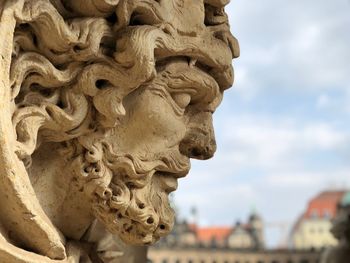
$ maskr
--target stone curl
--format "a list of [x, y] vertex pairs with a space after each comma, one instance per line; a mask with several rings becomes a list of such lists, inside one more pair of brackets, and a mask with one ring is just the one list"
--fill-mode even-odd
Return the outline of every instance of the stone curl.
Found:
[[[229, 32], [228, 19], [223, 9], [228, 1], [216, 0], [195, 0], [191, 1], [175, 0], [86, 0], [20, 0], [16, 1], [2, 1], [0, 5], [0, 38], [6, 40], [9, 46], [0, 43], [0, 104], [0, 135], [7, 143], [0, 143], [0, 173], [4, 175], [0, 184], [0, 198], [7, 198], [14, 208], [1, 204], [2, 218], [0, 229], [8, 229], [12, 236], [0, 235], [0, 258], [19, 252], [11, 246], [9, 253], [1, 242], [9, 240], [19, 246], [44, 256], [31, 260], [35, 262], [54, 262], [50, 260], [67, 260], [67, 248], [71, 246], [42, 209], [28, 176], [34, 154], [46, 143], [65, 143], [67, 164], [72, 168], [72, 177], [76, 186], [91, 202], [94, 215], [100, 219], [112, 233], [117, 233], [124, 241], [145, 244], [152, 243], [170, 231], [173, 223], [173, 212], [167, 201], [167, 194], [152, 179], [172, 173], [183, 174], [189, 169], [190, 150], [179, 153], [179, 145], [163, 147], [163, 157], [126, 154], [110, 146], [110, 142], [106, 139], [120, 123], [126, 113], [124, 100], [137, 89], [152, 91], [167, 100], [177, 117], [184, 115], [187, 109], [179, 107], [174, 99], [179, 92], [190, 94], [193, 111], [204, 111], [206, 116], [211, 114], [220, 102], [223, 92], [233, 83], [233, 70], [230, 61], [239, 54], [237, 41]], [[190, 10], [197, 11], [195, 22]], [[208, 150], [203, 159], [211, 155], [212, 150]], [[14, 262], [25, 262], [24, 256]], [[212, 144], [213, 134], [208, 132]]]

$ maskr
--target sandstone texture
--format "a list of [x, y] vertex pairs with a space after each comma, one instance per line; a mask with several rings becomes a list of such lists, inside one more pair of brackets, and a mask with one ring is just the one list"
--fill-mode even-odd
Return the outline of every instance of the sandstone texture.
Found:
[[172, 230], [174, 216], [168, 200], [168, 194], [177, 189], [177, 180], [187, 174], [190, 168], [190, 158], [207, 159], [213, 155], [216, 148], [211, 116], [221, 102], [223, 92], [233, 84], [232, 59], [239, 56], [238, 42], [231, 34], [224, 8], [229, 0], [0, 0], [0, 243], [0, 263], [97, 262], [142, 262], [141, 257], [145, 258], [145, 250], [141, 246], [152, 244]]

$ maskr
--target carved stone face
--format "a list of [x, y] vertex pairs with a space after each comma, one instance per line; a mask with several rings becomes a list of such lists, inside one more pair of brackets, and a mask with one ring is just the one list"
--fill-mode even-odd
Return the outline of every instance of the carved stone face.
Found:
[[[108, 145], [103, 151], [104, 158], [94, 161], [102, 161], [101, 166], [106, 166], [111, 175], [102, 177], [111, 179], [104, 182], [105, 188], [96, 192], [102, 193], [95, 201], [94, 209], [98, 218], [103, 221], [111, 231], [119, 234], [125, 241], [144, 244], [152, 243], [169, 232], [173, 225], [173, 213], [169, 204], [167, 195], [177, 189], [177, 179], [186, 175], [190, 166], [189, 157], [202, 159], [211, 157], [215, 150], [215, 142], [213, 134], [211, 115], [221, 97], [217, 83], [211, 76], [180, 59], [176, 59], [165, 66], [154, 80], [126, 96], [123, 102], [126, 112], [116, 127], [108, 129], [100, 136], [94, 133], [95, 138], [85, 145]], [[83, 164], [80, 169], [85, 169]]]
[[[80, 239], [94, 218], [100, 219], [111, 232], [119, 235], [124, 241], [135, 244], [150, 244], [170, 231], [173, 224], [173, 213], [168, 201], [168, 194], [177, 189], [177, 179], [186, 175], [190, 167], [190, 158], [209, 159], [216, 149], [212, 121], [212, 114], [222, 99], [223, 91], [231, 86], [233, 81], [232, 58], [238, 57], [238, 44], [229, 31], [228, 20], [224, 10], [226, 0], [137, 0], [133, 1], [121, 0], [22, 0], [4, 8], [4, 13], [13, 24], [13, 49], [0, 47], [1, 56], [5, 58], [4, 72], [10, 72], [6, 82], [8, 86], [0, 101], [6, 110], [0, 121], [0, 125], [13, 126], [13, 132], [5, 138], [6, 144], [0, 147], [0, 156], [3, 163], [0, 173], [8, 175], [10, 184], [0, 184], [0, 193], [13, 189], [17, 191], [9, 202], [20, 204], [18, 209], [12, 210], [0, 204], [5, 228], [14, 233], [15, 239], [26, 247], [52, 258], [63, 259], [65, 254], [64, 243], [52, 224], [71, 239]], [[34, 214], [37, 220], [22, 220], [19, 214]], [[0, 32], [8, 32], [9, 24], [1, 25]], [[23, 176], [12, 179], [13, 171], [20, 172]], [[76, 225], [80, 219], [84, 223], [78, 232]], [[28, 178], [28, 171], [30, 180], [10, 181], [19, 178]], [[23, 162], [28, 170], [21, 169]]]

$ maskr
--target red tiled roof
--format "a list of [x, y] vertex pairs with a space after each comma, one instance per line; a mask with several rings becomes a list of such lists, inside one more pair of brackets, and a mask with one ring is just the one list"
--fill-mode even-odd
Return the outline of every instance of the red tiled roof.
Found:
[[327, 215], [331, 218], [334, 218], [336, 214], [337, 210], [337, 206], [346, 192], [347, 191], [326, 191], [321, 193], [310, 201], [307, 209], [304, 215], [304, 218], [321, 217], [323, 217]]
[[221, 242], [225, 241], [225, 240], [231, 232], [234, 229], [231, 227], [205, 227], [203, 228], [197, 228], [197, 237], [200, 242], [209, 242], [215, 239], [216, 241]]
[[189, 229], [192, 231], [196, 232], [198, 228], [198, 227], [195, 223], [192, 223], [188, 224]]
[[291, 233], [295, 233], [298, 229], [303, 220], [315, 217], [318, 218], [326, 217], [326, 213], [330, 218], [328, 219], [332, 219], [336, 216], [337, 210], [337, 206], [338, 204], [346, 193], [346, 191], [324, 191], [311, 200], [308, 205], [306, 212], [299, 217], [297, 221], [294, 225]]

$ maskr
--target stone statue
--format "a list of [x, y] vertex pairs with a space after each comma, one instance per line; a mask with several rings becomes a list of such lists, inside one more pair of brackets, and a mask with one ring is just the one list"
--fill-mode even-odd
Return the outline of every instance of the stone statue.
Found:
[[[230, 33], [227, 16], [223, 8], [230, 0], [0, 0], [0, 219], [0, 263], [82, 262], [115, 262], [128, 249], [128, 245], [149, 245], [168, 233], [173, 225], [173, 212], [168, 201], [168, 194], [177, 189], [177, 180], [189, 172], [190, 158], [209, 159], [216, 149], [212, 121], [212, 114], [221, 101], [223, 92], [233, 84], [232, 59], [239, 56], [238, 42]], [[119, 251], [120, 246], [127, 246]]]

